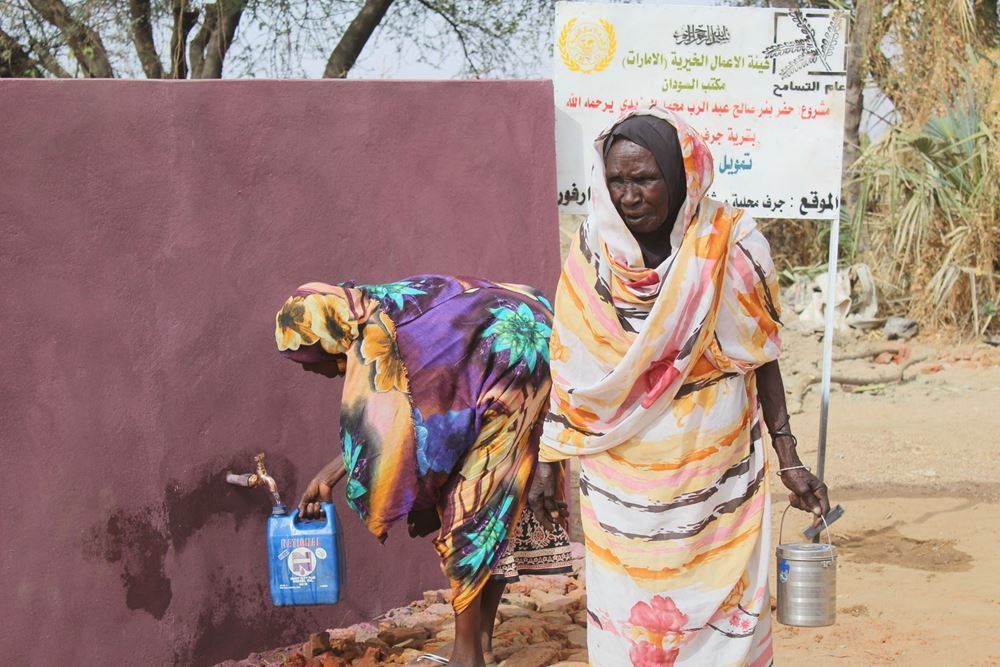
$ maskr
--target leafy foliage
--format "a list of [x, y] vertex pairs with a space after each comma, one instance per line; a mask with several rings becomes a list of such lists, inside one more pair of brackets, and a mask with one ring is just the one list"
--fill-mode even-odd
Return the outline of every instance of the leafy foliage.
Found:
[[[318, 64], [326, 60], [367, 2], [360, 0], [7, 0], [0, 0], [0, 75], [76, 77], [95, 75], [89, 61], [106, 51], [107, 71], [118, 77], [182, 78], [199, 75], [197, 57], [209, 61], [209, 68], [201, 71], [201, 76], [270, 77], [302, 77], [323, 69]], [[461, 54], [461, 74], [474, 77], [538, 75], [539, 54], [548, 50], [555, 0], [387, 0], [388, 9], [371, 38], [372, 43], [389, 43], [402, 63], [412, 61], [437, 66]], [[95, 38], [81, 41], [73, 37], [78, 30], [90, 30]], [[225, 67], [211, 68], [212, 55], [225, 60]], [[17, 68], [5, 73], [3, 61], [16, 61]], [[53, 18], [64, 14], [73, 24], [65, 24]]]
[[994, 128], [987, 122], [986, 110], [994, 106], [994, 90], [977, 85], [983, 65], [996, 78], [996, 66], [982, 61], [969, 52], [967, 65], [955, 67], [961, 75], [961, 84], [948, 93], [941, 110], [921, 124], [900, 123], [867, 148], [857, 166], [857, 177], [861, 184], [861, 199], [852, 224], [865, 227], [872, 244], [868, 254], [881, 259], [873, 267], [886, 292], [908, 299], [911, 313], [932, 324], [956, 326], [980, 334], [991, 324], [992, 315], [981, 321], [980, 314], [996, 310], [1000, 272], [1000, 184], [997, 164], [998, 144]]

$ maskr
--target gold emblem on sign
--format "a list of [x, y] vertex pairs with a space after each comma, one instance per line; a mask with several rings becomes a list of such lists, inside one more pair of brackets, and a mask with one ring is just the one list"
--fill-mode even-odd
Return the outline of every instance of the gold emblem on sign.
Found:
[[572, 18], [563, 27], [557, 40], [561, 59], [569, 70], [585, 74], [604, 70], [612, 61], [617, 45], [614, 27], [607, 21], [600, 18], [597, 22]]

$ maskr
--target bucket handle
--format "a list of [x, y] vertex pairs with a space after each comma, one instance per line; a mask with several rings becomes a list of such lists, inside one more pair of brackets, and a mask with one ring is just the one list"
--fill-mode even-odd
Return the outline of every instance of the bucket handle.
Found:
[[[778, 544], [781, 545], [783, 536], [783, 526], [786, 514], [791, 507], [790, 503], [784, 510], [782, 514], [779, 526], [779, 537]], [[821, 520], [822, 520], [827, 537], [827, 543], [832, 548], [832, 544], [829, 526], [824, 516], [820, 515]]]

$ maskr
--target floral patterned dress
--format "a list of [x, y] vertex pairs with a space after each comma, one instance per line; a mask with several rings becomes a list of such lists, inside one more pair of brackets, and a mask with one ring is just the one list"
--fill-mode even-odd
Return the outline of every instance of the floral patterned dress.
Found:
[[[370, 285], [309, 283], [297, 290], [275, 317], [277, 345], [284, 355], [303, 363], [332, 359], [346, 361], [341, 416], [341, 439], [347, 476], [347, 501], [377, 538], [384, 540], [391, 525], [412, 511], [436, 508], [442, 523], [434, 543], [454, 592], [453, 604], [458, 613], [474, 600], [506, 552], [524, 550], [508, 548], [526, 500], [526, 489], [536, 464], [541, 424], [550, 386], [548, 344], [552, 308], [539, 291], [525, 286], [492, 283], [477, 279], [424, 275], [388, 284]], [[569, 560], [568, 538], [563, 532], [556, 545], [547, 539], [548, 566], [560, 559]]]
[[586, 540], [589, 661], [599, 667], [735, 666], [766, 667], [772, 663], [768, 577], [771, 531], [766, 458], [760, 432], [755, 369], [779, 356], [781, 345], [777, 280], [767, 241], [747, 214], [708, 197], [714, 171], [711, 153], [699, 133], [666, 109], [655, 106], [631, 113], [651, 115], [676, 127], [687, 179], [687, 199], [671, 231], [673, 254], [657, 267], [645, 267], [640, 247], [615, 209], [605, 181], [602, 149], [607, 131], [595, 141], [592, 210], [567, 258], [558, 288], [551, 346], [552, 400], [539, 455], [544, 462], [579, 456], [582, 524]]

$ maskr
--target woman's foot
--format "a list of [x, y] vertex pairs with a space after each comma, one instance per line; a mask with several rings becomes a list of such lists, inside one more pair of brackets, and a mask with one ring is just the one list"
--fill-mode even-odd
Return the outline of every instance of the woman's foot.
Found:
[[487, 666], [495, 665], [496, 661], [492, 645], [493, 633], [496, 620], [497, 610], [506, 586], [506, 582], [492, 579], [487, 582], [480, 596], [481, 608], [481, 635], [480, 640], [483, 650], [484, 660]]
[[496, 664], [496, 659], [492, 647], [492, 632], [488, 633], [484, 632], [481, 637], [481, 640], [483, 656], [484, 661], [487, 667], [489, 667]]
[[481, 637], [481, 629], [480, 625], [481, 611], [479, 599], [474, 599], [471, 604], [455, 617], [455, 635], [454, 648], [448, 664], [457, 667], [485, 667]]

